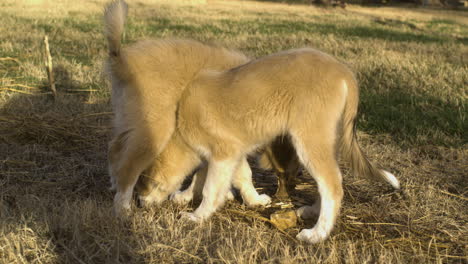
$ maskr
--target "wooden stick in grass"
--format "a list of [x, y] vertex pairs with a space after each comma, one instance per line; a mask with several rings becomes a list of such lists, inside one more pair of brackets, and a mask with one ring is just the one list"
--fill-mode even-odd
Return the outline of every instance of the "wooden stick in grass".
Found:
[[46, 60], [45, 63], [48, 79], [50, 88], [53, 94], [55, 100], [57, 96], [57, 94], [55, 86], [55, 81], [53, 72], [52, 59], [50, 52], [48, 40], [48, 37], [46, 36], [45, 35], [44, 39]]

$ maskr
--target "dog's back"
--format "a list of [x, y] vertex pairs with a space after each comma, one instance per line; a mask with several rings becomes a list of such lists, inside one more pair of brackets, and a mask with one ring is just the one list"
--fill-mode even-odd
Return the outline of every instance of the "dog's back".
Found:
[[[301, 49], [271, 55], [225, 72], [203, 72], [188, 91], [192, 99], [183, 103], [188, 119], [209, 118], [213, 120], [204, 120], [190, 121], [195, 128], [199, 124], [212, 124], [222, 131], [230, 131], [239, 140], [239, 144], [247, 145], [270, 142], [274, 137], [288, 132], [286, 127], [293, 122], [299, 124], [307, 120], [318, 120], [333, 114], [333, 120], [338, 120], [343, 111], [347, 94], [343, 92], [341, 84], [343, 80], [350, 82], [354, 81], [352, 72], [345, 66], [331, 57], [313, 49]], [[197, 112], [199, 107], [196, 103], [203, 100], [207, 102], [201, 111], [206, 111], [210, 113], [209, 117]]]

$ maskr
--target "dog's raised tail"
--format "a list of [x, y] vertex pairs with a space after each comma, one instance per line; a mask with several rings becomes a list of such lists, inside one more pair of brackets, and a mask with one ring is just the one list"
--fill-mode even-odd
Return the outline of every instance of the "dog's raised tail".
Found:
[[343, 82], [344, 89], [347, 89], [347, 94], [346, 105], [344, 111], [342, 129], [343, 127], [343, 132], [341, 140], [341, 152], [345, 160], [350, 163], [354, 175], [360, 175], [389, 183], [393, 188], [398, 189], [400, 188], [400, 184], [397, 178], [391, 173], [376, 167], [376, 165], [370, 162], [362, 150], [357, 141], [355, 121], [356, 120], [359, 98], [359, 90], [357, 85], [357, 81], [353, 77]]
[[124, 29], [124, 26], [128, 11], [128, 7], [124, 0], [114, 0], [106, 6], [104, 13], [104, 29], [105, 35], [108, 41], [109, 55], [112, 57], [118, 57], [120, 54], [121, 40]]

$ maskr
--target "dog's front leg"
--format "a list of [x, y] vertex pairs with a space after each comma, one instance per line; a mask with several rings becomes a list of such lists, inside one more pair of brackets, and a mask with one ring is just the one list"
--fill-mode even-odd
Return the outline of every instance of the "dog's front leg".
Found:
[[[265, 194], [258, 194], [258, 193], [253, 185], [252, 178], [252, 172], [246, 159], [243, 157], [239, 166], [235, 170], [233, 177], [233, 181], [232, 185], [239, 190], [243, 200], [246, 205], [251, 207], [254, 206], [264, 206], [271, 203], [271, 198]], [[178, 191], [171, 195], [171, 200], [177, 203], [182, 204], [188, 203], [188, 202], [196, 197], [201, 197], [206, 178], [208, 166], [204, 165], [195, 175], [190, 186], [186, 190]], [[232, 189], [226, 193], [226, 200], [234, 200], [234, 195]]]
[[199, 207], [192, 213], [183, 213], [183, 216], [195, 222], [199, 222], [210, 217], [216, 209], [223, 205], [227, 197], [226, 193], [228, 192], [231, 185], [234, 172], [237, 166], [239, 166], [239, 158], [232, 159], [218, 160], [213, 159], [209, 161], [206, 180], [202, 191], [203, 199]]
[[264, 194], [258, 194], [258, 193], [253, 185], [252, 178], [252, 172], [250, 167], [246, 158], [242, 158], [240, 164], [237, 168], [234, 175], [233, 180], [233, 186], [239, 190], [241, 195], [244, 202], [247, 206], [264, 206], [271, 203], [271, 199], [268, 195]]
[[201, 197], [204, 184], [206, 179], [208, 167], [205, 163], [198, 172], [194, 175], [191, 183], [189, 187], [186, 189], [182, 191], [181, 190], [174, 192], [176, 193], [171, 194], [170, 199], [171, 200], [179, 204], [185, 204], [189, 202], [194, 199]]

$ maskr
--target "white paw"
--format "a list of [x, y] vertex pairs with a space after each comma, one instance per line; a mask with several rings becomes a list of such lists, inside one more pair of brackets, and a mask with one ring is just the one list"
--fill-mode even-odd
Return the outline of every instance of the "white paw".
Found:
[[154, 204], [158, 204], [158, 205], [162, 203], [168, 199], [168, 195], [166, 192], [160, 191], [162, 190], [158, 188], [154, 188], [148, 195], [139, 195], [139, 198], [138, 196], [141, 205], [144, 207]]
[[114, 204], [113, 208], [113, 212], [115, 216], [119, 219], [125, 220], [129, 218], [131, 211], [130, 205], [126, 206], [122, 206], [121, 204]]
[[203, 219], [197, 216], [194, 213], [184, 212], [179, 213], [181, 214], [181, 219], [188, 220], [192, 222], [199, 223], [200, 223], [204, 220]]
[[140, 205], [143, 207], [148, 207], [153, 204], [155, 203], [155, 199], [151, 196], [150, 195], [146, 196], [139, 195], [141, 196], [137, 197], [139, 198]]
[[171, 194], [169, 199], [174, 202], [181, 205], [186, 204], [192, 200], [193, 196], [193, 194], [187, 191], [177, 191], [172, 194]]
[[400, 189], [400, 184], [397, 178], [391, 173], [387, 171], [383, 170], [382, 171], [385, 177], [387, 182], [395, 189]]
[[246, 202], [248, 206], [265, 206], [271, 203], [271, 199], [268, 195], [264, 194], [260, 194], [262, 195], [257, 195], [257, 197], [253, 199], [251, 199], [247, 202]]
[[234, 200], [235, 197], [233, 191], [231, 190], [227, 193], [226, 198], [229, 202], [230, 201]]
[[315, 228], [311, 229], [304, 229], [295, 237], [299, 240], [308, 243], [312, 244], [321, 242], [325, 240], [328, 236], [329, 235], [325, 232], [320, 231]]
[[131, 207], [131, 203], [132, 193], [131, 191], [127, 191], [125, 192], [117, 192], [114, 198], [113, 208], [114, 212], [115, 215], [120, 218], [124, 218], [129, 215]]
[[297, 217], [304, 219], [311, 219], [318, 216], [320, 213], [320, 203], [317, 204], [317, 203], [312, 206], [303, 206], [296, 210], [296, 213]]

